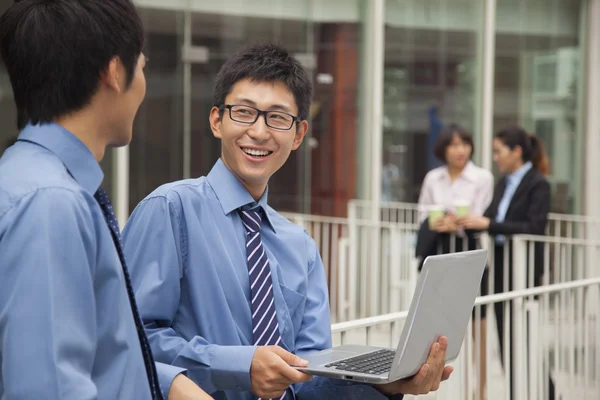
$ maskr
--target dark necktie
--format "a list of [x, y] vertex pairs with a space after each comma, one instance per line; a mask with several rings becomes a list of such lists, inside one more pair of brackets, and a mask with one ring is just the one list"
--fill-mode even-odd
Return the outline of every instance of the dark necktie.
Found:
[[105, 191], [100, 187], [94, 196], [100, 205], [107, 223], [111, 232], [113, 241], [117, 250], [121, 264], [126, 284], [127, 292], [138, 336], [140, 343], [146, 371], [153, 400], [163, 400], [159, 384], [155, 365], [150, 347], [137, 307], [134, 294], [123, 251], [120, 232], [117, 220], [111, 203]]
[[[246, 248], [250, 287], [253, 337], [253, 344], [257, 346], [279, 345], [281, 340], [274, 301], [271, 273], [268, 257], [263, 247], [261, 235], [261, 224], [263, 216], [263, 211], [261, 206], [248, 211], [240, 209], [239, 213], [246, 231]], [[279, 398], [284, 400], [286, 392]]]

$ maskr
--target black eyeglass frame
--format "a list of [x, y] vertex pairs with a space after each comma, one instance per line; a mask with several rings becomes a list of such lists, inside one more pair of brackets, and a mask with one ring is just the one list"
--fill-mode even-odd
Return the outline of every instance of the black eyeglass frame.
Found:
[[[285, 131], [291, 130], [295, 123], [301, 122], [300, 118], [289, 113], [283, 111], [273, 110], [266, 110], [266, 111], [244, 104], [223, 104], [219, 106], [219, 111], [229, 110], [229, 115], [230, 119], [236, 122], [244, 124], [251, 125], [255, 123], [262, 114], [265, 120], [266, 125], [271, 128], [276, 130]], [[241, 121], [233, 118], [232, 113], [232, 107], [244, 107], [252, 109], [257, 111], [255, 119], [251, 122], [245, 121]], [[293, 119], [289, 127], [287, 128], [274, 127], [269, 124], [268, 119], [268, 113], [275, 113], [288, 115]]]

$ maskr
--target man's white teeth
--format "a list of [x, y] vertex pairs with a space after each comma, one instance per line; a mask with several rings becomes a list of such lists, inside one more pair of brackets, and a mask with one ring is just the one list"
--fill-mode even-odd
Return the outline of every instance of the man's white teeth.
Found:
[[265, 150], [261, 150], [249, 149], [244, 148], [243, 151], [248, 154], [254, 156], [266, 156], [270, 154], [270, 152]]

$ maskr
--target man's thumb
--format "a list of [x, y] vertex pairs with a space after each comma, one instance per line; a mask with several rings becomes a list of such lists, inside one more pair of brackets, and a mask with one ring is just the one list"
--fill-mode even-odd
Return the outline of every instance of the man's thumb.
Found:
[[300, 367], [305, 367], [308, 365], [308, 361], [305, 360], [296, 355], [289, 352], [280, 347], [276, 347], [275, 349], [275, 353], [281, 357], [288, 365]]

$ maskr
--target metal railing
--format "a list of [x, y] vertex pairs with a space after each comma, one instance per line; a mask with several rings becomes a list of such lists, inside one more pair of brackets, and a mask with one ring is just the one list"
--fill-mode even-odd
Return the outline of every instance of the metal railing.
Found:
[[304, 228], [315, 241], [321, 255], [330, 291], [330, 303], [333, 321], [343, 321], [407, 309], [416, 283], [416, 266], [417, 261], [414, 257], [414, 227], [400, 224], [365, 221], [350, 221], [346, 219], [300, 214], [284, 214], [285, 217]]
[[[597, 277], [479, 297], [475, 306], [491, 308], [495, 304], [500, 304], [507, 309], [511, 306], [514, 319], [506, 324], [505, 349], [513, 342], [512, 363], [514, 371], [510, 369], [509, 352], [504, 353], [504, 368], [498, 368], [498, 359], [492, 356], [492, 330], [487, 329], [485, 351], [488, 355], [485, 381], [486, 385], [485, 391], [478, 390], [477, 373], [481, 366], [475, 361], [474, 350], [480, 349], [479, 334], [466, 334], [459, 359], [454, 362], [455, 372], [449, 381], [443, 384], [438, 392], [419, 398], [436, 399], [480, 399], [484, 392], [487, 400], [504, 399], [527, 400], [548, 399], [549, 377], [551, 377], [557, 399], [597, 399], [600, 394], [600, 347], [597, 340], [600, 335], [600, 278]], [[408, 312], [404, 311], [332, 325], [334, 344], [363, 344], [395, 348]], [[512, 398], [509, 393], [511, 382], [514, 387]]]
[[[417, 267], [419, 260], [414, 256], [418, 225], [411, 223], [374, 221], [355, 218], [338, 218], [299, 214], [284, 214], [288, 219], [304, 228], [315, 241], [320, 252], [329, 284], [332, 319], [337, 322], [379, 315], [408, 309], [418, 274]], [[542, 281], [535, 284], [557, 283], [599, 275], [599, 269], [596, 261], [600, 256], [599, 250], [592, 239], [563, 237], [553, 235], [521, 237], [527, 242], [525, 251], [518, 262], [527, 267], [526, 287], [534, 285], [534, 266], [540, 264], [544, 272]], [[489, 283], [490, 293], [494, 292], [495, 243], [484, 234], [479, 240], [480, 246], [489, 250]], [[509, 246], [505, 246], [502, 291], [507, 291], [510, 267]], [[449, 252], [464, 250], [455, 246], [456, 240], [451, 236]], [[534, 259], [536, 246], [541, 247], [538, 251], [538, 260]], [[507, 244], [515, 239], [507, 238]], [[561, 221], [568, 221], [565, 216]]]
[[[592, 284], [599, 275], [600, 241], [595, 240], [600, 229], [600, 219], [569, 215], [551, 214], [546, 236], [518, 235], [508, 238], [504, 247], [498, 247], [492, 239], [483, 235], [478, 243], [489, 252], [488, 285], [492, 295], [479, 298], [474, 315], [453, 380], [432, 398], [457, 398], [476, 399], [485, 397], [480, 382], [487, 382], [487, 399], [509, 398], [508, 391], [511, 380], [515, 386], [515, 399], [547, 398], [546, 376], [551, 375], [557, 392], [565, 398], [600, 398], [599, 364], [600, 360], [596, 338], [600, 337], [598, 309], [600, 302], [597, 285]], [[369, 218], [372, 209], [365, 202], [353, 201], [348, 219], [299, 214], [285, 214], [287, 218], [303, 227], [314, 239], [322, 256], [330, 290], [333, 327], [338, 344], [347, 340], [395, 347], [416, 285], [418, 261], [415, 257], [415, 245], [420, 219], [417, 205], [396, 203], [396, 208], [381, 209], [381, 219]], [[514, 350], [497, 357], [500, 345], [496, 336], [494, 304], [501, 304], [508, 318], [504, 325], [503, 348], [509, 348], [512, 340]], [[495, 265], [497, 248], [503, 251], [503, 265]], [[449, 251], [461, 251], [454, 236]], [[356, 328], [365, 327], [363, 335], [356, 336]], [[482, 307], [486, 308], [486, 318], [481, 318]], [[494, 279], [502, 279], [500, 290]], [[514, 371], [509, 367], [512, 353]]]
[[[421, 220], [421, 213], [426, 211], [420, 209], [418, 204], [414, 203], [392, 202], [385, 202], [380, 204], [379, 208], [375, 208], [372, 202], [364, 200], [353, 199], [348, 202], [348, 219], [355, 218], [361, 220], [374, 220], [373, 213], [379, 212], [381, 221], [417, 225], [417, 230]], [[581, 215], [576, 215], [553, 213], [548, 214], [548, 223], [545, 235], [558, 237], [592, 239], [600, 240], [600, 218]]]

